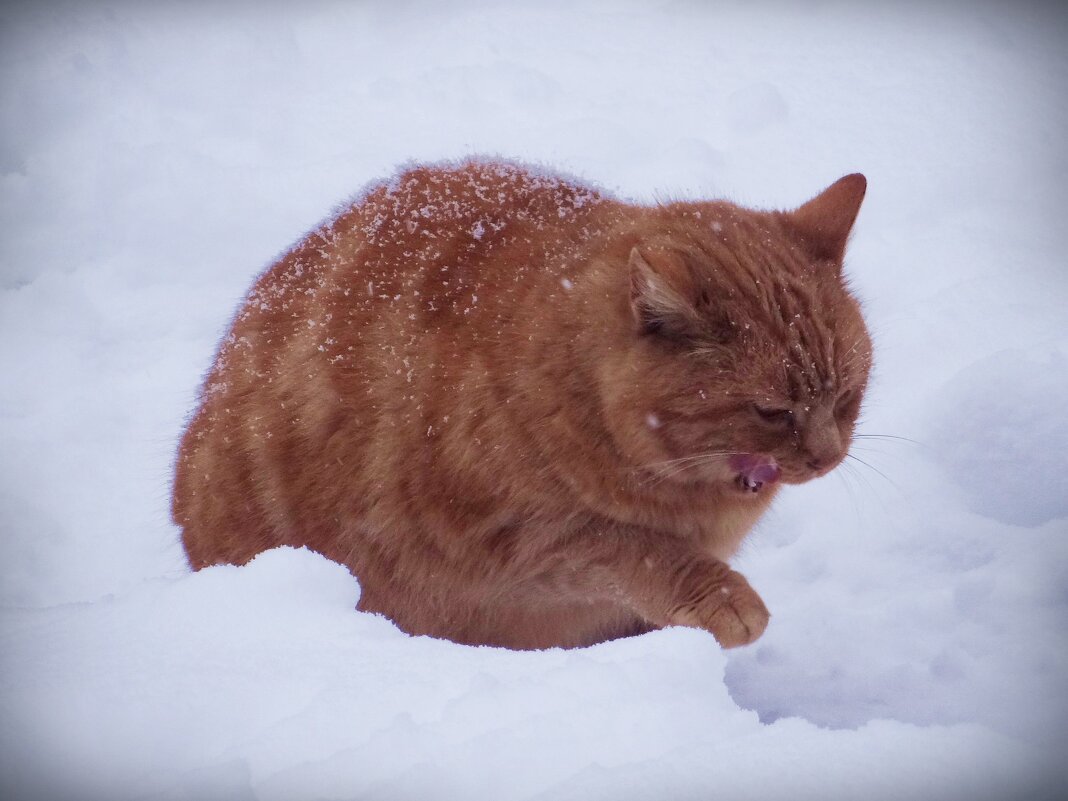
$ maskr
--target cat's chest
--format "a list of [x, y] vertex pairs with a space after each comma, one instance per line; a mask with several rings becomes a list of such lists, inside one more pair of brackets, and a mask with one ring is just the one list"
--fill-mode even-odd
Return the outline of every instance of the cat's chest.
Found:
[[709, 508], [703, 509], [687, 516], [684, 523], [698, 539], [703, 550], [716, 558], [726, 560], [734, 555], [745, 538], [767, 510], [776, 491], [772, 489], [758, 497], [744, 496], [723, 498]]

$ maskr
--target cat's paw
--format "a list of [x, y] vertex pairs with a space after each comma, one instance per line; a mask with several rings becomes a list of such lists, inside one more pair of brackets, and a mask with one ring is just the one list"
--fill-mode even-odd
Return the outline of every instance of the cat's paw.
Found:
[[702, 628], [708, 630], [724, 648], [733, 648], [751, 643], [760, 637], [768, 625], [770, 614], [762, 600], [740, 573], [730, 571], [705, 594], [700, 603], [676, 614], [674, 620], [676, 624]]
[[728, 581], [721, 585], [717, 592], [720, 602], [710, 613], [706, 626], [724, 648], [737, 647], [751, 643], [760, 637], [768, 625], [770, 614], [761, 598], [752, 588], [741, 574], [734, 572], [728, 575]]

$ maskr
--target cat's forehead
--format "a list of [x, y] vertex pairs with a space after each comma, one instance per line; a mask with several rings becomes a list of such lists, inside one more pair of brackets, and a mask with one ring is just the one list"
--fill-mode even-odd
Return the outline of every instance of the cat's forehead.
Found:
[[785, 382], [783, 387], [792, 399], [797, 400], [833, 396], [841, 391], [865, 383], [872, 359], [870, 341], [856, 305], [843, 295], [841, 299], [794, 312], [791, 317], [775, 315], [769, 316], [766, 334], [779, 362], [777, 371]]
[[865, 380], [870, 367], [871, 347], [860, 309], [833, 265], [813, 259], [773, 215], [749, 211], [725, 204], [712, 205], [716, 216], [706, 220], [709, 258], [706, 265], [709, 279], [731, 294], [730, 311], [780, 379], [781, 388], [797, 399], [832, 395], [849, 386]]
[[768, 270], [776, 272], [786, 269], [792, 272], [812, 262], [798, 240], [775, 213], [751, 210], [721, 201], [715, 201], [689, 205], [680, 210], [680, 218], [685, 221], [689, 236], [708, 255], [707, 266], [711, 268], [722, 267], [743, 267], [758, 271]]
[[679, 227], [669, 232], [667, 247], [674, 245], [685, 254], [697, 279], [754, 299], [794, 306], [833, 301], [845, 291], [837, 271], [830, 265], [812, 258], [796, 235], [776, 213], [750, 210], [720, 201], [683, 205], [677, 212]]
[[738, 335], [738, 344], [747, 355], [740, 363], [742, 373], [748, 373], [763, 386], [799, 399], [830, 395], [866, 379], [870, 364], [870, 344], [859, 308], [841, 278], [837, 264], [814, 258], [780, 213], [749, 210], [721, 200], [676, 206], [676, 233], [698, 284], [708, 298], [702, 313], [726, 321]]

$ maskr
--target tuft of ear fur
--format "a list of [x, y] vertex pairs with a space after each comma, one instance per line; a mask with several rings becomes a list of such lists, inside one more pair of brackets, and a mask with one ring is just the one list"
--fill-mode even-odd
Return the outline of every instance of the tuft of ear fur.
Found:
[[866, 179], [862, 174], [856, 173], [841, 178], [818, 195], [787, 215], [793, 227], [801, 236], [805, 246], [814, 258], [829, 260], [840, 264], [844, 255], [847, 241], [866, 191]]
[[648, 248], [644, 253], [637, 245], [631, 251], [629, 259], [630, 279], [630, 301], [634, 318], [641, 332], [662, 334], [671, 337], [681, 337], [691, 330], [699, 321], [699, 316], [694, 304], [687, 297], [689, 293], [684, 287], [689, 280], [688, 270], [680, 255], [669, 250]]

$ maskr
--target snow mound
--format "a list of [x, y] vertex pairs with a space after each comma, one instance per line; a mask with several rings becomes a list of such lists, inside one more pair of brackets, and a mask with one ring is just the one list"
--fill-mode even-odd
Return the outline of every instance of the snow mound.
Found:
[[1068, 517], [1068, 417], [1062, 410], [1050, 413], [1068, 400], [1068, 356], [1059, 352], [1036, 353], [1019, 350], [1006, 350], [986, 356], [959, 372], [945, 387], [944, 414], [936, 421], [927, 442], [949, 479], [960, 489], [972, 511], [1001, 522], [1031, 527]]
[[[723, 680], [726, 657], [709, 634], [675, 628], [582, 650], [521, 653], [405, 636], [383, 618], [353, 611], [358, 586], [345, 569], [309, 551], [282, 548], [262, 554], [245, 567], [217, 566], [180, 579], [151, 581], [123, 596], [91, 605], [4, 612], [4, 677], [17, 675], [21, 692], [5, 701], [3, 796], [12, 798], [63, 797], [86, 799], [193, 798], [209, 787], [215, 795], [283, 801], [294, 798], [545, 798], [700, 797], [713, 786], [732, 798], [782, 798], [784, 778], [789, 776], [790, 798], [817, 797], [829, 786], [860, 791], [893, 779], [895, 790], [927, 798], [994, 797], [1016, 786], [1028, 753], [1023, 744], [975, 725], [925, 728], [879, 720], [854, 731], [828, 731], [796, 718], [765, 725], [731, 699]], [[48, 769], [59, 758], [65, 771]]]

